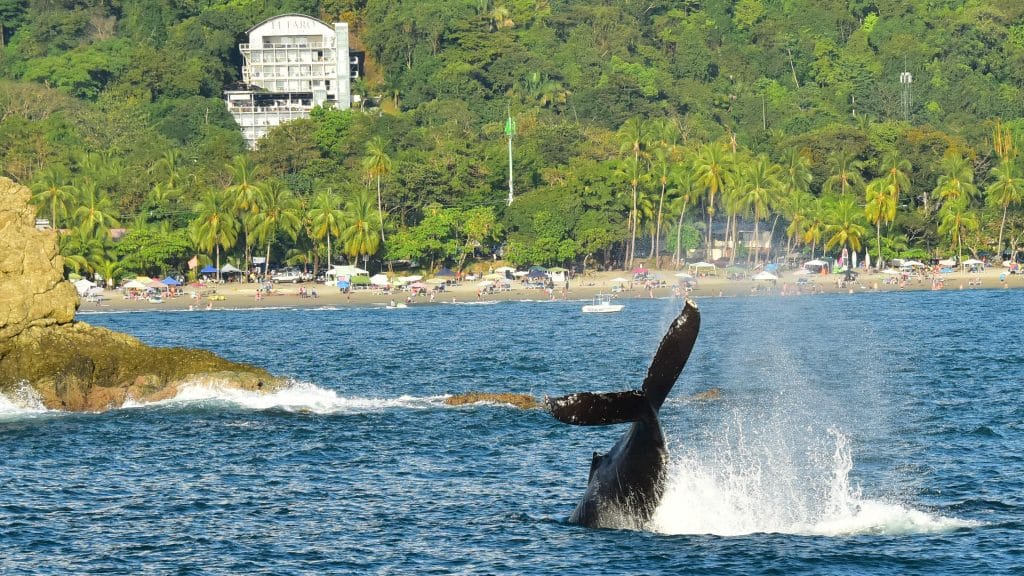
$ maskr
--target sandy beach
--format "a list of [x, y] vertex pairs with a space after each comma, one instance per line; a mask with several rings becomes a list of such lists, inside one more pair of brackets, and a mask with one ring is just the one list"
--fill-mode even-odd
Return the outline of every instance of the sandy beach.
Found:
[[[357, 289], [346, 293], [321, 283], [275, 284], [271, 293], [256, 299], [259, 283], [211, 283], [204, 286], [184, 286], [181, 295], [164, 299], [159, 303], [124, 298], [117, 290], [107, 290], [99, 301], [83, 299], [79, 310], [83, 312], [144, 310], [206, 310], [250, 308], [339, 307], [384, 307], [393, 301], [415, 307], [444, 303], [490, 302], [512, 300], [531, 301], [552, 299], [588, 302], [600, 294], [609, 294], [615, 299], [666, 297], [681, 293], [674, 270], [653, 271], [663, 283], [649, 290], [643, 282], [621, 283], [612, 280], [631, 276], [621, 271], [596, 272], [572, 279], [568, 291], [558, 284], [553, 291], [523, 287], [517, 282], [510, 291], [478, 294], [477, 281], [469, 281], [448, 287], [432, 299], [425, 293], [414, 297], [407, 291], [384, 292], [374, 289]], [[1024, 275], [1012, 275], [1001, 269], [990, 268], [979, 274], [957, 273], [937, 275], [943, 281], [937, 285], [928, 275], [912, 276], [902, 283], [899, 278], [879, 273], [862, 274], [853, 282], [841, 283], [842, 275], [806, 275], [806, 284], [798, 285], [799, 276], [790, 271], [781, 274], [778, 281], [734, 280], [719, 276], [700, 277], [694, 282], [689, 295], [696, 299], [724, 297], [799, 297], [822, 294], [870, 294], [890, 291], [999, 289], [1024, 288]], [[300, 287], [308, 294], [315, 290], [318, 297], [300, 296]], [[1005, 274], [1005, 281], [1000, 281], [1000, 274]]]

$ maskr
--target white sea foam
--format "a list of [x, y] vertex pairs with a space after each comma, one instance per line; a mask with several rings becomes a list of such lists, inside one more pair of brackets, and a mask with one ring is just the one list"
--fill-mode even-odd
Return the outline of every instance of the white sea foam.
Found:
[[37, 392], [27, 384], [23, 383], [15, 389], [13, 393], [9, 395], [0, 394], [0, 418], [8, 418], [45, 413], [50, 411], [44, 405], [41, 398]]
[[668, 534], [709, 534], [732, 536], [756, 533], [778, 533], [829, 536], [844, 536], [864, 534], [908, 534], [941, 532], [978, 525], [974, 522], [927, 513], [905, 504], [865, 498], [858, 487], [851, 484], [849, 475], [854, 465], [847, 437], [835, 429], [828, 431], [833, 443], [831, 450], [811, 446], [803, 456], [795, 457], [780, 443], [740, 440], [729, 445], [720, 445], [709, 451], [689, 452], [672, 460], [665, 496], [651, 523], [652, 530]]
[[255, 410], [265, 410], [276, 409], [294, 412], [305, 412], [317, 414], [335, 414], [376, 412], [389, 409], [418, 409], [435, 407], [443, 405], [444, 396], [426, 397], [401, 396], [394, 398], [340, 397], [335, 391], [319, 387], [311, 383], [295, 382], [277, 391], [264, 393], [239, 389], [216, 382], [197, 382], [183, 385], [175, 397], [164, 401], [141, 403], [131, 400], [125, 402], [123, 408], [135, 408], [151, 406], [182, 405], [223, 405]]

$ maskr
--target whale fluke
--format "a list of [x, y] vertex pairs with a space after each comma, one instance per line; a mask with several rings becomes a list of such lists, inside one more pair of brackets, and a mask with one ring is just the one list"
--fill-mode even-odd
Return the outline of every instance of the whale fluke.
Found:
[[570, 517], [569, 522], [591, 527], [626, 528], [642, 527], [652, 516], [664, 492], [664, 471], [668, 456], [658, 417], [658, 412], [679, 376], [689, 357], [699, 332], [700, 316], [697, 306], [688, 299], [682, 311], [669, 327], [656, 352], [640, 390], [601, 393], [583, 392], [545, 400], [549, 411], [559, 421], [576, 425], [607, 425], [633, 422], [631, 427], [605, 456], [595, 453], [592, 460], [587, 491]]

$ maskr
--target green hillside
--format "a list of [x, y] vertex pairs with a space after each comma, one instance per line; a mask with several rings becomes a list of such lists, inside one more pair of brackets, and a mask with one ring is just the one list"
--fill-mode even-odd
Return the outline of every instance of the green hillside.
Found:
[[[69, 270], [110, 276], [182, 272], [194, 253], [244, 266], [253, 255], [270, 255], [271, 269], [287, 262], [322, 267], [329, 251], [382, 268], [388, 259], [466, 266], [495, 254], [516, 264], [629, 266], [701, 256], [709, 241], [772, 232], [774, 251], [726, 250], [725, 258], [754, 263], [789, 254], [836, 256], [843, 247], [871, 251], [872, 258], [992, 255], [1024, 247], [1024, 167], [1013, 143], [1024, 140], [1024, 4], [1016, 0], [682, 0], [677, 2], [518, 0], [258, 0], [0, 0], [0, 174], [32, 187], [42, 216], [60, 227]], [[351, 111], [324, 110], [276, 129], [250, 154], [220, 96], [223, 88], [240, 77], [239, 45], [247, 29], [270, 16], [291, 12], [350, 22], [354, 47], [366, 50], [368, 75], [354, 87], [371, 105]], [[508, 207], [508, 153], [504, 130], [508, 109], [514, 118], [515, 201]], [[122, 240], [112, 241], [110, 228], [128, 228]]]

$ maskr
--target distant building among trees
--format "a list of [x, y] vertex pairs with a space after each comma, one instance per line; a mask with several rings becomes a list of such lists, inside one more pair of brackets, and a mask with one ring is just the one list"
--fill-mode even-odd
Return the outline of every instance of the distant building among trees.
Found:
[[299, 14], [284, 14], [266, 20], [247, 31], [249, 42], [238, 45], [244, 60], [241, 84], [229, 87], [224, 93], [229, 110], [240, 127], [248, 148], [255, 149], [259, 140], [272, 128], [290, 120], [307, 117], [314, 106], [350, 109], [352, 101], [351, 83], [362, 74], [362, 53], [349, 51], [348, 23], [340, 22], [329, 25], [315, 18]]

